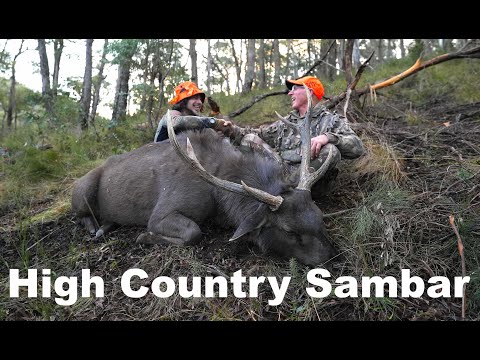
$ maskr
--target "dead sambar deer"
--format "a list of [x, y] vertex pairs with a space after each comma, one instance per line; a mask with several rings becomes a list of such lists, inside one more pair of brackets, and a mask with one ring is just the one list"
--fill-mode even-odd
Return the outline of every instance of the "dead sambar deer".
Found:
[[332, 150], [323, 166], [311, 174], [309, 170], [310, 154], [310, 121], [307, 113], [302, 129], [302, 160], [298, 184], [292, 184], [285, 176], [281, 164], [254, 152], [246, 153], [240, 151], [211, 129], [193, 132], [188, 131], [175, 135], [170, 118], [168, 122], [169, 139], [158, 143], [150, 143], [128, 153], [110, 157], [104, 164], [94, 169], [76, 181], [73, 191], [72, 208], [76, 215], [91, 233], [99, 236], [119, 225], [138, 225], [147, 227], [147, 231], [137, 237], [136, 242], [149, 244], [166, 242], [181, 245], [195, 244], [202, 236], [200, 225], [209, 218], [213, 218], [219, 223], [236, 229], [230, 240], [255, 242], [264, 253], [272, 253], [285, 258], [293, 257], [308, 265], [319, 265], [331, 259], [336, 253], [328, 238], [321, 211], [312, 199], [310, 191], [311, 185], [324, 174], [330, 162]]

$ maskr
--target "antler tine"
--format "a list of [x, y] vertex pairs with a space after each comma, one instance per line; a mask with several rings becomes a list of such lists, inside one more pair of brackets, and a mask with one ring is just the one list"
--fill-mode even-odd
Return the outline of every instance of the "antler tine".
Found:
[[326, 159], [319, 169], [312, 173], [307, 175], [303, 182], [301, 181], [297, 187], [299, 189], [306, 190], [310, 191], [313, 184], [325, 174], [333, 158], [333, 147], [330, 147], [328, 155]]
[[187, 154], [180, 146], [174, 130], [170, 113], [170, 109], [167, 112], [167, 131], [173, 147], [179, 156], [203, 179], [212, 185], [217, 186], [228, 191], [247, 196], [251, 196], [262, 202], [267, 203], [273, 211], [277, 210], [283, 201], [283, 197], [272, 195], [262, 190], [248, 187], [242, 181], [242, 185], [226, 180], [220, 179], [207, 172], [205, 168], [200, 163], [195, 154], [189, 138], [187, 138]]
[[298, 128], [298, 125], [293, 123], [289, 121], [285, 118], [280, 115], [276, 110], [275, 112], [276, 114], [282, 122], [284, 122], [287, 126], [295, 128]]
[[308, 102], [308, 106], [304, 121], [302, 123], [300, 128], [301, 142], [301, 154], [300, 175], [300, 179], [297, 188], [310, 190], [311, 189], [306, 187], [307, 182], [310, 175], [309, 171], [311, 152], [311, 139], [310, 128], [311, 120], [310, 118], [311, 114], [312, 100], [310, 92], [307, 86], [303, 85], [306, 93]]

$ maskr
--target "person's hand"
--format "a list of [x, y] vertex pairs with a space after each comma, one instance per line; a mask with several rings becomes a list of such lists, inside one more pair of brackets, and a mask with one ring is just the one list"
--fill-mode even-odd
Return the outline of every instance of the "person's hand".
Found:
[[328, 137], [324, 134], [318, 136], [311, 139], [311, 158], [314, 159], [318, 157], [321, 149], [324, 146], [329, 143]]
[[232, 122], [229, 120], [220, 119], [216, 119], [216, 123], [215, 130], [221, 135], [226, 135], [224, 136], [230, 137], [233, 133], [234, 126]]

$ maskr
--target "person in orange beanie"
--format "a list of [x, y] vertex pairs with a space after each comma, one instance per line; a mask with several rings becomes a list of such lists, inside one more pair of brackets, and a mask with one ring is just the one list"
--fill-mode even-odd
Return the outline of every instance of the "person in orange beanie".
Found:
[[[206, 117], [202, 115], [204, 101], [206, 96], [204, 92], [200, 90], [194, 82], [188, 81], [184, 81], [177, 85], [175, 89], [175, 95], [169, 102], [169, 104], [173, 105], [170, 112], [173, 122], [173, 126], [176, 131], [189, 130], [194, 130], [208, 128], [215, 128], [217, 125], [217, 120], [212, 117]], [[166, 121], [166, 116], [164, 116], [159, 123], [154, 138], [154, 142], [158, 142], [168, 138], [167, 126]]]
[[[292, 110], [285, 119], [295, 124], [301, 123], [304, 119], [308, 109], [308, 100], [306, 91], [310, 92], [312, 100], [311, 121], [311, 159], [310, 166], [317, 170], [326, 159], [330, 147], [333, 147], [333, 159], [324, 177], [317, 182], [312, 188], [312, 192], [322, 195], [330, 191], [338, 172], [337, 166], [342, 158], [353, 159], [360, 157], [364, 152], [362, 141], [350, 127], [347, 120], [344, 116], [328, 111], [321, 102], [324, 94], [324, 87], [318, 78], [311, 76], [307, 76], [297, 79], [286, 80], [285, 84], [289, 90], [288, 94], [291, 98]], [[276, 160], [280, 158], [283, 165], [288, 168], [289, 172], [298, 175], [298, 171], [301, 160], [301, 141], [298, 129], [287, 126], [284, 122], [279, 120], [269, 125], [262, 125], [258, 128], [240, 127], [228, 122], [221, 127], [225, 135], [230, 137], [234, 143], [244, 149], [252, 149], [260, 152]]]

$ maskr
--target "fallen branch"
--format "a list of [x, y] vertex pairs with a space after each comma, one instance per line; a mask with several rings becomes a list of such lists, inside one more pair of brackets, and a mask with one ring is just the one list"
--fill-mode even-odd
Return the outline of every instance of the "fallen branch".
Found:
[[400, 74], [395, 76], [380, 83], [369, 86], [359, 92], [362, 93], [366, 93], [370, 91], [370, 89], [377, 90], [394, 84], [418, 72], [431, 66], [439, 64], [443, 62], [455, 59], [462, 58], [480, 58], [480, 46], [467, 50], [444, 54], [436, 57], [423, 63], [421, 58], [417, 59], [417, 60], [413, 66]]
[[[460, 255], [461, 259], [462, 271], [462, 277], [464, 278], [466, 275], [466, 268], [464, 254], [464, 249], [462, 241], [459, 233], [454, 222], [454, 217], [452, 213], [449, 217], [450, 224], [452, 227], [457, 237], [457, 242]], [[462, 320], [465, 320], [466, 297], [465, 290], [466, 286], [465, 282], [463, 285], [462, 308]]]
[[267, 97], [272, 96], [284, 94], [287, 94], [289, 90], [285, 88], [285, 90], [273, 92], [257, 96], [254, 97], [251, 101], [241, 108], [228, 114], [228, 117], [232, 118], [241, 114], [247, 110], [251, 107], [256, 103], [262, 100]]

